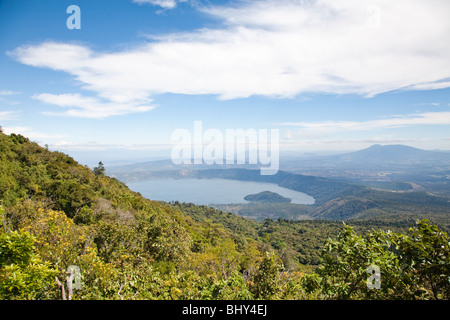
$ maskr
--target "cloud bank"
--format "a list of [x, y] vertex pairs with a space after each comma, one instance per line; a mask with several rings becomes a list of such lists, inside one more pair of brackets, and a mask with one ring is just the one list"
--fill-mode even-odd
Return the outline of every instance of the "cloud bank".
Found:
[[[147, 111], [152, 109], [150, 103], [155, 95], [166, 93], [185, 94], [211, 94], [223, 99], [247, 98], [254, 95], [289, 98], [306, 93], [351, 94], [370, 96], [394, 90], [430, 90], [450, 87], [450, 42], [445, 40], [450, 39], [450, 2], [446, 0], [423, 1], [419, 0], [377, 1], [348, 0], [344, 1], [322, 0], [310, 1], [268, 0], [264, 1], [244, 1], [232, 6], [215, 6], [199, 9], [220, 20], [220, 26], [164, 36], [129, 50], [110, 52], [93, 51], [88, 46], [68, 43], [50, 42], [20, 47], [10, 53], [13, 58], [26, 65], [66, 72], [80, 83], [82, 89], [90, 92], [94, 97], [77, 94], [56, 95], [49, 93], [37, 94], [35, 98], [65, 109], [63, 114], [71, 116], [96, 117]], [[168, 7], [175, 6], [177, 1], [153, 1], [135, 0]]]
[[300, 130], [296, 133], [302, 136], [322, 136], [338, 132], [342, 132], [363, 131], [381, 129], [396, 128], [412, 126], [427, 125], [450, 125], [450, 112], [443, 111], [445, 112], [429, 112], [404, 115], [366, 121], [330, 121], [308, 122], [291, 122], [281, 123], [277, 125], [291, 127], [295, 127]]
[[162, 7], [162, 8], [167, 9], [172, 9], [176, 7], [178, 2], [179, 3], [181, 2], [185, 2], [188, 0], [133, 0], [134, 3], [143, 4], [149, 4]]

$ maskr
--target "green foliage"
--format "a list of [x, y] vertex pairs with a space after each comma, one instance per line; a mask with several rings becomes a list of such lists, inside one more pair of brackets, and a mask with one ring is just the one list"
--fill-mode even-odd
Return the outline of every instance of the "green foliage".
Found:
[[29, 233], [21, 231], [15, 231], [13, 232], [0, 234], [0, 298], [5, 299], [30, 299], [43, 298], [47, 293], [48, 287], [50, 286], [57, 271], [50, 267], [49, 263], [42, 261], [34, 246], [35, 240]]
[[182, 263], [189, 250], [191, 243], [191, 237], [181, 225], [175, 220], [163, 215], [156, 214], [149, 217], [149, 223], [146, 229], [147, 235], [147, 239], [145, 244], [145, 248], [152, 253], [155, 259], [159, 260], [174, 261], [172, 262]]
[[344, 228], [336, 240], [330, 240], [324, 245], [323, 252], [324, 265], [318, 268], [317, 273], [322, 279], [321, 286], [323, 294], [329, 297], [339, 299], [354, 299], [359, 297], [370, 298], [372, 294], [379, 294], [379, 291], [368, 289], [366, 280], [369, 276], [366, 269], [371, 265], [380, 266], [384, 282], [386, 281], [386, 274], [394, 274], [399, 270], [398, 263], [393, 253], [388, 250], [390, 246], [388, 240], [384, 241], [384, 234], [370, 234], [367, 238], [356, 234], [352, 228], [348, 226], [344, 226]]
[[212, 291], [211, 296], [212, 299], [225, 300], [249, 300], [254, 299], [254, 295], [249, 289], [243, 275], [237, 272], [233, 272], [231, 276], [226, 279], [221, 280], [214, 284], [211, 288]]
[[105, 168], [102, 162], [100, 161], [98, 165], [98, 166], [93, 168], [93, 172], [96, 176], [97, 175], [103, 176], [105, 173]]
[[270, 203], [276, 203], [291, 202], [292, 199], [284, 197], [276, 193], [268, 191], [264, 191], [257, 194], [251, 194], [244, 197], [244, 200], [251, 201], [249, 202]]
[[[0, 198], [3, 203], [0, 222], [4, 231], [15, 232], [22, 230], [33, 236], [33, 256], [53, 271], [52, 276], [62, 280], [67, 276], [67, 268], [72, 265], [79, 266], [81, 274], [81, 289], [76, 289], [71, 299], [102, 299], [137, 298], [152, 299], [213, 298], [214, 290], [223, 283], [241, 287], [241, 294], [235, 296], [248, 297], [249, 293], [241, 275], [247, 269], [254, 270], [257, 259], [250, 254], [259, 255], [259, 251], [244, 237], [231, 232], [225, 227], [202, 218], [198, 222], [186, 216], [179, 207], [150, 201], [131, 191], [117, 180], [104, 176], [103, 170], [92, 172], [89, 168], [78, 165], [73, 159], [59, 152], [51, 152], [19, 136], [7, 136], [0, 133], [0, 166], [6, 170], [0, 171], [0, 178], [7, 187], [0, 190]], [[41, 298], [61, 299], [60, 289], [52, 281]], [[15, 293], [4, 296], [13, 299], [30, 295], [30, 290], [15, 289]], [[240, 226], [240, 218], [227, 213], [228, 226]], [[19, 253], [30, 257], [31, 244], [27, 243], [17, 249]], [[23, 264], [14, 271], [17, 276], [30, 269]], [[221, 296], [233, 296], [226, 288]], [[12, 259], [3, 251], [1, 259]], [[246, 251], [248, 244], [252, 246], [251, 250]], [[192, 209], [199, 213], [199, 206]], [[203, 266], [213, 266], [210, 270]]]
[[[449, 282], [450, 272], [448, 258], [450, 252], [448, 235], [424, 219], [418, 222], [416, 226], [410, 229], [407, 235], [382, 231], [373, 231], [365, 236], [357, 235], [351, 227], [345, 226], [336, 240], [330, 239], [323, 248], [324, 264], [317, 269], [315, 276], [311, 276], [304, 279], [304, 284], [309, 293], [319, 290], [325, 298], [338, 299], [436, 299], [449, 299]], [[375, 289], [367, 285], [367, 279], [372, 276], [368, 271], [368, 266], [378, 266], [380, 273], [380, 287]]]
[[[74, 290], [72, 299], [344, 299], [449, 299], [449, 238], [437, 225], [422, 221], [408, 230], [413, 220], [348, 220], [346, 226], [334, 221], [296, 221], [284, 219], [256, 221], [205, 206], [181, 203], [162, 203], [146, 199], [116, 179], [107, 177], [101, 167], [96, 171], [80, 165], [69, 156], [43, 148], [19, 135], [0, 135], [0, 299], [61, 299], [61, 290], [55, 283], [55, 277], [64, 282], [69, 266], [79, 266], [81, 287]], [[381, 272], [381, 287], [377, 290], [367, 289], [367, 267], [372, 264], [379, 267]], [[291, 175], [283, 173], [271, 179], [286, 186], [301, 187]], [[306, 208], [286, 204], [269, 204], [273, 210], [282, 205], [290, 215]], [[307, 189], [312, 192], [319, 185], [324, 188], [323, 180], [305, 178], [302, 183], [315, 182]], [[336, 192], [342, 192], [343, 183], [336, 183], [329, 187]], [[348, 204], [359, 210], [358, 202], [343, 202], [338, 205]], [[363, 191], [344, 189], [353, 196]], [[325, 196], [320, 188], [314, 191], [321, 197]], [[424, 199], [422, 195], [414, 203], [421, 204]], [[252, 173], [244, 172], [247, 179]], [[254, 206], [255, 212], [263, 208]]]
[[281, 261], [277, 255], [273, 252], [266, 252], [262, 261], [259, 266], [258, 271], [254, 277], [253, 286], [253, 291], [256, 299], [272, 299], [277, 298], [281, 290], [281, 286], [280, 273], [283, 269], [283, 265]]
[[441, 231], [437, 226], [432, 224], [428, 220], [418, 221], [417, 225], [409, 229], [408, 237], [402, 238], [401, 246], [403, 255], [403, 264], [405, 269], [408, 270], [412, 282], [423, 284], [427, 291], [425, 293], [429, 295], [432, 294], [433, 298], [438, 299], [450, 299], [450, 239], [446, 232]]

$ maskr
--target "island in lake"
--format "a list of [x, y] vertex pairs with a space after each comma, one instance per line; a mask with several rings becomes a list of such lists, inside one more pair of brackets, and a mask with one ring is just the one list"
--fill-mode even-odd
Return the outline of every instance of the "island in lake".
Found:
[[252, 202], [265, 203], [290, 203], [292, 199], [285, 197], [273, 192], [269, 191], [265, 191], [255, 194], [251, 194], [244, 197], [244, 200]]

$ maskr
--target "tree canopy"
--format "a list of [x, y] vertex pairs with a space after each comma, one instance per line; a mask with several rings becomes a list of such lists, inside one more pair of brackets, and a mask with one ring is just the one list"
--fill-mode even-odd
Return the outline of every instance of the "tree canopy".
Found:
[[[164, 203], [146, 199], [116, 179], [105, 176], [103, 164], [92, 170], [64, 154], [43, 148], [20, 135], [0, 133], [0, 299], [61, 299], [61, 289], [58, 283], [63, 284], [71, 267], [79, 267], [80, 288], [74, 288], [71, 299], [449, 299], [449, 237], [439, 226], [427, 221], [382, 222], [354, 221], [345, 225], [340, 222], [320, 221], [265, 220], [258, 222], [205, 206], [182, 203]], [[367, 281], [375, 276], [367, 271], [371, 265], [379, 275], [380, 288], [370, 289]]]

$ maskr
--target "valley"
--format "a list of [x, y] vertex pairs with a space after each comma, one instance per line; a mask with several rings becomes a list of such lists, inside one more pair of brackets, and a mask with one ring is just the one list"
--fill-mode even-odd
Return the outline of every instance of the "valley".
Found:
[[[0, 297], [7, 299], [61, 299], [61, 290], [55, 279], [65, 279], [69, 266], [77, 266], [82, 274], [81, 288], [70, 297], [75, 300], [111, 300], [124, 297], [148, 300], [275, 299], [282, 300], [337, 299], [336, 292], [328, 290], [328, 280], [345, 294], [349, 275], [345, 270], [348, 263], [365, 276], [367, 265], [351, 261], [372, 261], [383, 266], [384, 279], [393, 279], [397, 285], [388, 284], [379, 291], [368, 291], [359, 278], [351, 281], [362, 285], [353, 295], [345, 295], [343, 299], [387, 299], [415, 297], [416, 288], [426, 287], [428, 291], [421, 298], [446, 297], [447, 283], [441, 283], [440, 276], [449, 272], [437, 270], [439, 283], [432, 285], [414, 276], [426, 272], [419, 266], [428, 263], [440, 268], [442, 260], [435, 261], [435, 252], [448, 259], [448, 237], [449, 225], [449, 200], [424, 192], [395, 192], [375, 189], [345, 181], [281, 171], [272, 176], [261, 176], [258, 169], [237, 168], [192, 170], [187, 168], [162, 171], [121, 171], [123, 176], [110, 177], [101, 165], [92, 169], [78, 163], [68, 155], [43, 148], [21, 135], [0, 133], [0, 249]], [[181, 185], [185, 182], [217, 183], [218, 179], [235, 183], [251, 183], [263, 188], [256, 192], [245, 190], [240, 197], [253, 200], [247, 203], [233, 203], [200, 205], [187, 202], [154, 200], [129, 188], [127, 184], [162, 180]], [[294, 203], [291, 195], [265, 190], [268, 185], [303, 193], [315, 199], [310, 204]], [[426, 255], [417, 257], [415, 247], [427, 245]], [[420, 265], [411, 269], [409, 259], [416, 259]], [[386, 243], [394, 243], [399, 249], [393, 250]], [[340, 266], [340, 258], [349, 260]], [[207, 193], [200, 188], [193, 191]]]
[[376, 145], [367, 149], [348, 154], [316, 157], [312, 155], [281, 160], [281, 170], [273, 176], [261, 176], [256, 166], [224, 167], [202, 165], [192, 166], [177, 166], [170, 164], [170, 160], [164, 161], [141, 163], [122, 167], [111, 167], [109, 173], [125, 183], [132, 183], [137, 180], [168, 179], [182, 181], [186, 179], [227, 179], [239, 181], [249, 181], [275, 184], [281, 187], [304, 193], [314, 198], [314, 203], [303, 204], [289, 203], [272, 203], [220, 202], [208, 204], [217, 209], [227, 211], [260, 221], [266, 218], [302, 220], [307, 219], [322, 220], [377, 219], [387, 220], [416, 219], [425, 217], [448, 226], [450, 214], [450, 203], [447, 185], [450, 168], [449, 154], [445, 152], [427, 151], [405, 146], [382, 146]]

